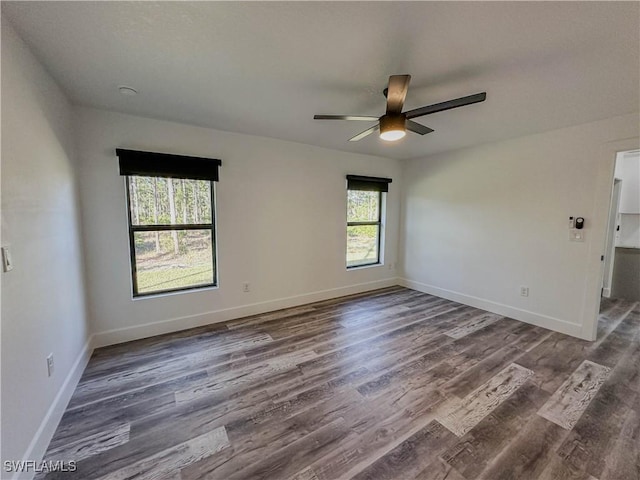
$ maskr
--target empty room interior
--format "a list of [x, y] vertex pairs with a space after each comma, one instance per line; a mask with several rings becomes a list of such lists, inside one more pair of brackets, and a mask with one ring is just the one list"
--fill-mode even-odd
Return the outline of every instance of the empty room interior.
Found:
[[272, 480], [409, 479], [436, 480], [640, 480], [640, 2], [320, 2], [1, 1], [1, 304], [0, 479]]

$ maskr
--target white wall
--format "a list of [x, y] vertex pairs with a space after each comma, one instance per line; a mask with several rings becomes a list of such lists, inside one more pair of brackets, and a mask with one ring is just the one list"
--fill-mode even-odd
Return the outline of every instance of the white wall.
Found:
[[640, 152], [627, 152], [619, 154], [616, 162], [615, 173], [615, 178], [622, 180], [619, 210], [620, 214], [619, 219], [620, 230], [616, 236], [616, 246], [640, 248]]
[[[404, 284], [412, 287], [584, 338], [593, 336], [589, 323], [597, 308], [597, 278], [601, 272], [600, 255], [604, 253], [604, 236], [615, 151], [609, 152], [608, 142], [637, 136], [639, 129], [638, 115], [634, 114], [492, 144], [442, 154], [407, 162], [403, 173], [404, 179], [402, 234], [405, 240], [402, 252]], [[569, 242], [568, 216], [583, 216], [586, 222], [584, 243]], [[520, 286], [529, 286], [529, 297], [520, 296]]]
[[[81, 194], [83, 209], [90, 315], [98, 344], [111, 343], [335, 296], [395, 284], [398, 243], [399, 220], [400, 162], [383, 158], [351, 154], [283, 141], [231, 133], [79, 107], [76, 118], [79, 160], [81, 164]], [[217, 201], [219, 288], [132, 300], [124, 180], [118, 175], [117, 147], [221, 158], [220, 180], [216, 185]], [[347, 271], [345, 267], [346, 233], [346, 202], [345, 175], [349, 173], [393, 178], [387, 198], [385, 265]], [[242, 293], [243, 281], [251, 282], [251, 293]]]
[[625, 152], [624, 154], [620, 154], [616, 162], [615, 173], [615, 177], [622, 180], [622, 186], [620, 199], [619, 212], [623, 214], [640, 214], [640, 154], [637, 152]]
[[[2, 243], [11, 245], [15, 270], [2, 274], [1, 333], [1, 359], [2, 409], [1, 414], [2, 460], [40, 459], [47, 445], [86, 360], [87, 329], [85, 311], [78, 207], [73, 156], [72, 117], [71, 107], [62, 92], [31, 54], [3, 17], [1, 42], [2, 54], [2, 183], [1, 187], [2, 217]], [[51, 378], [47, 376], [46, 355], [54, 353], [55, 369]], [[2, 478], [10, 476], [3, 471]]]

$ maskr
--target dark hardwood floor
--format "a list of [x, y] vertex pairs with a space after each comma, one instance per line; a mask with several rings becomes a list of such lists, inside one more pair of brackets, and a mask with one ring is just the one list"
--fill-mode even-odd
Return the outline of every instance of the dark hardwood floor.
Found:
[[71, 400], [46, 454], [45, 460], [77, 460], [77, 472], [49, 472], [46, 479], [230, 479], [276, 479], [321, 480], [335, 479], [522, 480], [531, 479], [640, 480], [640, 303], [604, 300], [596, 342], [584, 341], [408, 289], [395, 287], [96, 350]]

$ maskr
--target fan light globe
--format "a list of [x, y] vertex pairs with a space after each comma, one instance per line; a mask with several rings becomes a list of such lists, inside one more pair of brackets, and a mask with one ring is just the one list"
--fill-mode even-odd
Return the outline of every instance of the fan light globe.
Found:
[[388, 114], [380, 117], [380, 139], [387, 141], [396, 141], [402, 138], [406, 135], [406, 131], [405, 127], [406, 117], [402, 114]]
[[390, 131], [381, 132], [380, 137], [382, 140], [389, 141], [396, 141], [402, 138], [407, 134], [404, 130], [388, 130]]

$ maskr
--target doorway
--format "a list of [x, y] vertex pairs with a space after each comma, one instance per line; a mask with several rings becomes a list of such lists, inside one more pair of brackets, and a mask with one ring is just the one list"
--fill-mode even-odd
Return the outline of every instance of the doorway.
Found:
[[602, 297], [621, 299], [632, 301], [640, 301], [640, 150], [619, 151], [616, 156], [609, 214], [602, 286]]

